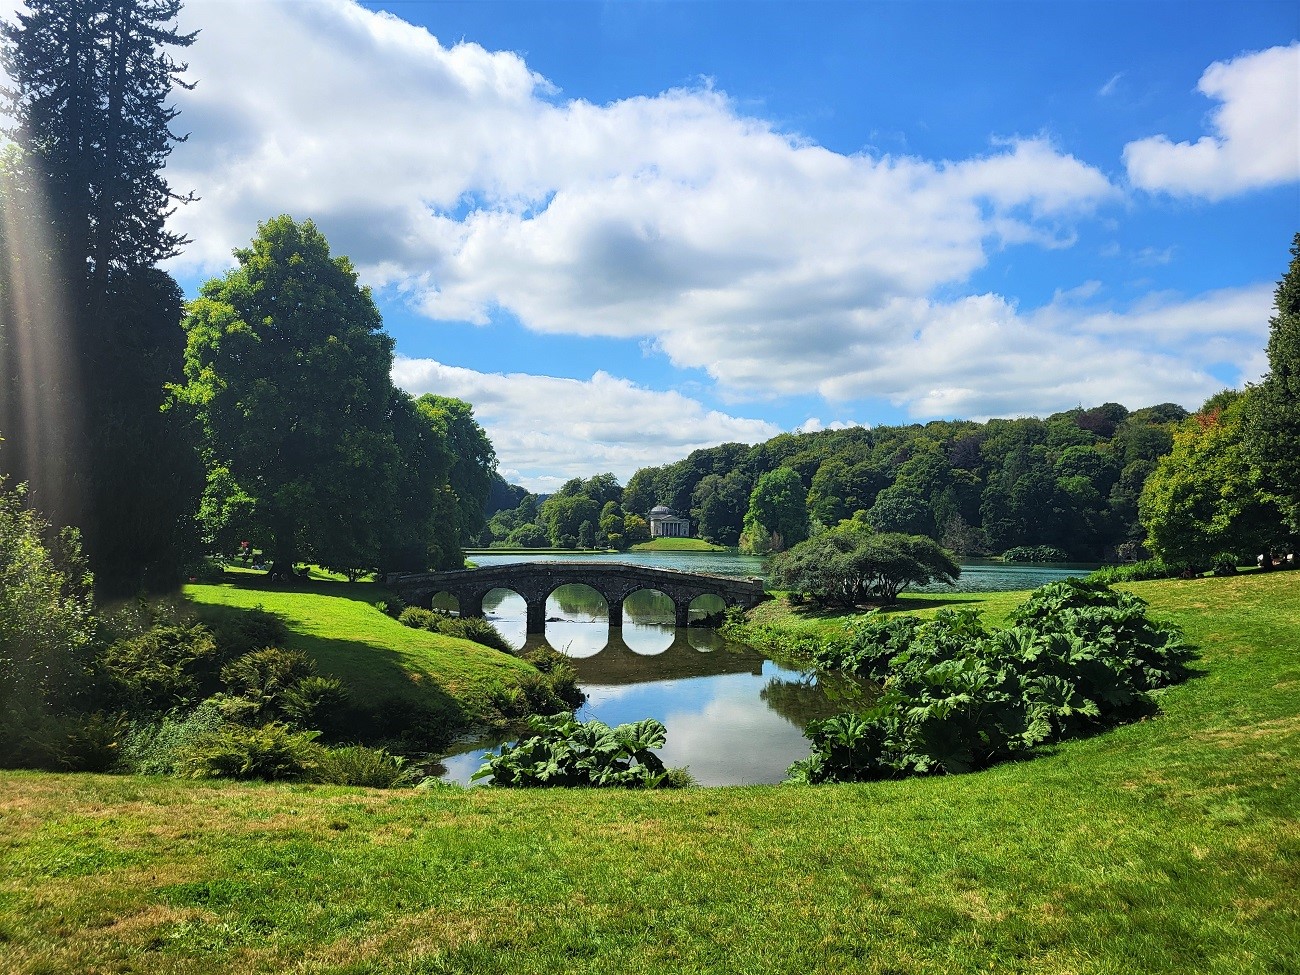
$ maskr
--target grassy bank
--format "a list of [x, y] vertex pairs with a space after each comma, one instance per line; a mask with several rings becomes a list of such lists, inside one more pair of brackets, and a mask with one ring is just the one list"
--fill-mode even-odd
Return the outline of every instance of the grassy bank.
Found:
[[184, 588], [184, 596], [198, 607], [261, 608], [282, 618], [289, 630], [288, 647], [304, 651], [317, 662], [321, 675], [342, 678], [349, 690], [351, 704], [372, 709], [398, 697], [421, 702], [446, 715], [462, 727], [495, 718], [494, 703], [505, 688], [516, 686], [521, 676], [534, 672], [530, 664], [471, 642], [405, 626], [378, 610], [373, 603], [392, 596], [376, 584], [321, 581], [295, 583], [286, 587], [272, 587], [258, 578], [256, 583], [191, 584]]
[[660, 538], [652, 541], [640, 543], [632, 546], [631, 550], [637, 552], [653, 552], [657, 551], [674, 552], [724, 552], [732, 551], [724, 546], [715, 545], [701, 539], [693, 538]]
[[613, 553], [612, 549], [573, 549], [561, 548], [494, 547], [488, 548], [465, 549], [466, 556], [471, 559], [477, 555], [561, 555], [590, 554], [602, 552]]
[[[1157, 613], [1177, 619], [1202, 650], [1194, 679], [1160, 694], [1161, 716], [1060, 747], [1054, 754], [975, 775], [848, 786], [691, 789], [668, 793], [515, 793], [483, 789], [382, 793], [334, 787], [233, 785], [93, 776], [0, 772], [0, 967], [7, 972], [758, 972], [1291, 973], [1300, 967], [1300, 574], [1135, 584]], [[981, 597], [989, 610], [1019, 597]], [[803, 619], [799, 625], [834, 626], [836, 621]]]

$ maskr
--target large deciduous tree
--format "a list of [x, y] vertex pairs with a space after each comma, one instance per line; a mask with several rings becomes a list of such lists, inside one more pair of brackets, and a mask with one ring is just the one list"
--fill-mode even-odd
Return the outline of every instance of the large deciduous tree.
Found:
[[752, 491], [739, 544], [743, 551], [759, 554], [784, 550], [808, 538], [808, 513], [806, 499], [807, 492], [798, 473], [788, 467], [780, 467], [759, 477]]
[[1140, 519], [1147, 532], [1147, 547], [1170, 566], [1194, 570], [1210, 568], [1222, 555], [1240, 563], [1276, 544], [1284, 533], [1281, 514], [1274, 498], [1261, 489], [1259, 474], [1247, 460], [1242, 437], [1244, 416], [1251, 410], [1254, 390], [1244, 393], [1229, 390], [1215, 396], [1202, 411], [1182, 423], [1174, 433], [1172, 452], [1161, 459], [1144, 486], [1139, 502]]
[[1245, 437], [1248, 456], [1261, 473], [1264, 487], [1277, 496], [1292, 536], [1300, 536], [1300, 232], [1293, 238], [1291, 263], [1275, 292], [1275, 314], [1270, 320], [1270, 334], [1267, 349], [1270, 371], [1254, 392], [1245, 425]]
[[373, 565], [383, 545], [385, 525], [400, 505], [395, 485], [401, 480], [399, 448], [394, 429], [395, 392], [390, 379], [392, 340], [382, 332], [380, 314], [346, 258], [332, 258], [327, 241], [314, 224], [282, 216], [262, 224], [250, 247], [236, 251], [238, 267], [204, 285], [183, 322], [187, 336], [184, 386], [177, 389], [178, 399], [193, 406], [202, 425], [209, 476], [204, 510], [214, 515], [208, 526], [217, 545], [232, 548], [236, 535], [254, 536], [282, 570], [307, 557], [335, 566]]
[[450, 462], [446, 480], [455, 501], [455, 540], [457, 547], [474, 542], [485, 527], [485, 508], [496, 474], [496, 457], [494, 448], [485, 431], [475, 420], [471, 404], [461, 400], [429, 393], [419, 397], [415, 402], [422, 415], [443, 438], [445, 450]]
[[165, 384], [180, 377], [179, 288], [155, 265], [179, 252], [186, 240], [165, 226], [177, 196], [163, 175], [164, 163], [178, 136], [169, 129], [177, 113], [166, 101], [184, 69], [167, 51], [191, 45], [195, 35], [175, 30], [179, 0], [30, 0], [12, 22], [0, 24], [0, 58], [12, 82], [1, 98], [14, 150], [6, 160], [0, 238], [0, 426], [9, 442], [0, 454], [0, 467], [32, 484], [32, 499], [57, 522], [80, 525], [100, 587], [121, 592], [176, 583], [201, 480], [186, 428], [175, 415], [159, 417]]

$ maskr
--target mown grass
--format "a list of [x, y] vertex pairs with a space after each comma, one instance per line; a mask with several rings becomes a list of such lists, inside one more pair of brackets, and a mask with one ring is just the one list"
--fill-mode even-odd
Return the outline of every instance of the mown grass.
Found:
[[668, 793], [536, 792], [449, 789], [391, 793], [334, 787], [192, 784], [174, 780], [0, 772], [0, 968], [7, 972], [447, 972], [1134, 973], [1295, 973], [1300, 965], [1300, 573], [1268, 577], [1134, 584], [1157, 613], [1177, 619], [1202, 650], [1195, 678], [1160, 694], [1160, 716], [1065, 745], [1044, 757], [968, 776], [842, 786], [691, 789]]
[[637, 552], [671, 551], [704, 552], [726, 552], [731, 550], [726, 547], [713, 544], [698, 538], [670, 538], [666, 537], [633, 545], [631, 550]]
[[441, 709], [463, 713], [465, 723], [479, 722], [492, 715], [492, 703], [503, 688], [514, 686], [534, 668], [519, 659], [468, 641], [407, 627], [381, 612], [372, 603], [392, 596], [375, 584], [320, 581], [292, 583], [281, 588], [262, 583], [189, 584], [182, 591], [186, 599], [200, 607], [261, 608], [280, 617], [289, 629], [289, 648], [300, 649], [316, 660], [321, 674], [342, 679], [348, 687], [350, 703], [369, 708], [398, 697], [440, 705]]

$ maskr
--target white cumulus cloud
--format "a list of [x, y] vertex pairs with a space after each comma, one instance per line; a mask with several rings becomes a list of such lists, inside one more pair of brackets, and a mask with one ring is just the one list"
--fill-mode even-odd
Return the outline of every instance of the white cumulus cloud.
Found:
[[[176, 212], [172, 226], [195, 240], [175, 267], [182, 274], [214, 273], [253, 236], [257, 222], [282, 213], [316, 220], [337, 253], [350, 255], [366, 283], [389, 289], [430, 321], [514, 319], [536, 333], [628, 338], [679, 366], [706, 371], [728, 402], [817, 394], [829, 401], [823, 415], [855, 416], [863, 400], [885, 398], [914, 418], [1024, 414], [1113, 399], [1133, 406], [1170, 399], [1192, 406], [1220, 387], [1225, 370], [1247, 380], [1257, 376], [1268, 313], [1267, 288], [1228, 289], [1199, 296], [1159, 295], [1126, 308], [1106, 307], [1102, 282], [1064, 282], [1055, 299], [1037, 310], [967, 284], [1000, 251], [1071, 247], [1081, 224], [1124, 195], [1102, 172], [1045, 133], [996, 140], [960, 159], [836, 152], [747, 112], [708, 83], [597, 104], [561, 94], [518, 53], [441, 40], [423, 28], [348, 1], [191, 0], [181, 11], [180, 28], [203, 30], [185, 53], [195, 90], [175, 92], [178, 131], [191, 133], [168, 161], [168, 180], [203, 199]], [[771, 423], [723, 414], [679, 393], [647, 389], [605, 372], [580, 380], [482, 373], [428, 360], [398, 359], [393, 376], [405, 389], [458, 395], [474, 404], [512, 479], [546, 491], [569, 477], [610, 469], [621, 476], [722, 441], [758, 442], [780, 431]], [[1167, 135], [1128, 144], [1124, 156], [1134, 187], [1214, 198], [1297, 179], [1300, 43], [1213, 64], [1199, 89], [1217, 103], [1204, 139], [1176, 145]], [[1153, 268], [1174, 261], [1174, 251], [1147, 247], [1132, 259]], [[804, 430], [824, 426], [808, 409]]]
[[338, 253], [349, 254], [371, 284], [392, 286], [429, 319], [488, 322], [505, 310], [535, 332], [637, 338], [681, 366], [702, 367], [737, 394], [763, 396], [832, 381], [861, 348], [889, 344], [890, 309], [962, 282], [986, 264], [990, 250], [1015, 245], [1058, 247], [1071, 243], [1074, 224], [1119, 193], [1102, 173], [1042, 136], [995, 141], [973, 158], [946, 160], [834, 152], [748, 114], [708, 84], [600, 104], [562, 97], [519, 56], [466, 42], [447, 45], [424, 29], [344, 0], [294, 4], [196, 0], [185, 8], [185, 24], [204, 28], [188, 56], [196, 91], [175, 96], [191, 140], [177, 148], [168, 171], [173, 183], [204, 198], [176, 213], [176, 227], [195, 238], [181, 268], [216, 269], [252, 235], [256, 222], [280, 212], [316, 219]]
[[1250, 190], [1280, 185], [1300, 179], [1300, 41], [1212, 64], [1202, 76], [1197, 87], [1200, 92], [1219, 103], [1209, 116], [1210, 133], [1192, 142], [1176, 142], [1163, 134], [1129, 143], [1123, 151], [1130, 181], [1139, 188], [1217, 200]]
[[781, 429], [769, 422], [726, 415], [674, 391], [654, 391], [599, 371], [586, 381], [522, 374], [492, 374], [398, 355], [393, 368], [393, 383], [416, 396], [430, 391], [472, 402], [476, 418], [494, 443], [505, 478], [540, 493], [552, 492], [571, 477], [588, 477], [597, 472], [613, 471], [624, 484], [636, 469], [680, 460], [693, 450], [725, 442], [757, 443], [775, 436]]

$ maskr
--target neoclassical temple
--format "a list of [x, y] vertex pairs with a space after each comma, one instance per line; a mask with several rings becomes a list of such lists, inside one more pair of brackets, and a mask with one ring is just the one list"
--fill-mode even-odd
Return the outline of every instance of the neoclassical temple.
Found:
[[663, 538], [674, 537], [687, 538], [691, 537], [689, 518], [678, 517], [671, 508], [661, 505], [650, 510], [648, 517], [652, 538]]

